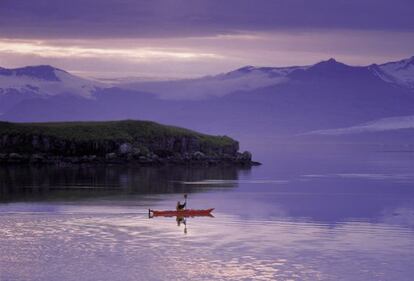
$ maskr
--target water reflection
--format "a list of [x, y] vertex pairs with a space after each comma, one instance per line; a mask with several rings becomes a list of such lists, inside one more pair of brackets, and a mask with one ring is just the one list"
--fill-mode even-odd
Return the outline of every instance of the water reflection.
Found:
[[398, 226], [390, 226], [385, 223], [346, 222], [333, 228], [328, 225], [318, 223], [275, 220], [245, 220], [233, 215], [218, 213], [216, 219], [202, 218], [187, 221], [188, 235], [182, 235], [183, 223], [178, 232], [175, 218], [161, 218], [155, 223], [142, 215], [130, 214], [103, 214], [97, 212], [92, 214], [26, 214], [0, 215], [1, 236], [0, 276], [7, 280], [138, 280], [362, 280], [412, 280], [404, 276], [414, 273], [412, 266], [413, 232]]
[[181, 216], [177, 216], [176, 219], [177, 225], [179, 228], [182, 223], [184, 226], [184, 234], [187, 234], [187, 220], [186, 218]]
[[[264, 165], [248, 171], [227, 169], [174, 169], [165, 167], [159, 170], [110, 167], [103, 170], [70, 170], [66, 171], [42, 170], [0, 170], [1, 194], [9, 196], [7, 200], [22, 201], [35, 194], [41, 199], [51, 199], [56, 192], [62, 192], [58, 199], [64, 201], [0, 204], [0, 280], [86, 280], [120, 281], [153, 280], [386, 280], [411, 281], [414, 274], [413, 262], [414, 258], [414, 154], [385, 154], [360, 151], [352, 154], [339, 149], [325, 155], [309, 149], [308, 154], [287, 152], [271, 155]], [[148, 219], [148, 209], [169, 210], [188, 192], [193, 192], [187, 208], [202, 209], [215, 207], [215, 218], [203, 217], [192, 218], [162, 217]], [[80, 201], [66, 202], [69, 192], [79, 192], [78, 197], [109, 195], [102, 200], [87, 199]]]
[[[179, 184], [184, 181], [199, 181], [207, 179], [215, 180], [220, 179], [237, 182], [240, 173], [245, 175], [251, 172], [246, 168], [242, 169], [234, 167], [193, 167], [138, 167], [106, 166], [84, 167], [80, 166], [72, 167], [63, 167], [45, 166], [41, 167], [29, 166], [2, 166], [0, 170], [0, 202], [48, 200], [72, 200], [98, 196], [126, 194], [164, 193], [191, 192], [201, 190], [196, 186]], [[231, 183], [225, 187], [234, 187], [236, 183]]]

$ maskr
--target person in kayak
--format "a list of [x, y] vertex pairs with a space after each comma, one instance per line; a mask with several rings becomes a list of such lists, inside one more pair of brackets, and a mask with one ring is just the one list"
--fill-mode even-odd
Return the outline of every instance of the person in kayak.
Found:
[[180, 201], [177, 202], [176, 209], [177, 211], [181, 211], [185, 210], [185, 209], [187, 202], [187, 194], [185, 194], [184, 197], [185, 200], [183, 204], [182, 205]]

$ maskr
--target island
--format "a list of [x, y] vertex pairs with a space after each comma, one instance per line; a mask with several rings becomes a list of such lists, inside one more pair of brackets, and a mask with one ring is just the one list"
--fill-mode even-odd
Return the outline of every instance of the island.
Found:
[[178, 127], [164, 125], [148, 121], [123, 120], [121, 121], [72, 122], [22, 123], [0, 122], [0, 164], [32, 164], [36, 165], [47, 164], [51, 165], [102, 164], [133, 164], [146, 166], [151, 165], [231, 165], [249, 166], [261, 164], [252, 160], [252, 155], [249, 151], [239, 152], [239, 142], [227, 136], [213, 136]]

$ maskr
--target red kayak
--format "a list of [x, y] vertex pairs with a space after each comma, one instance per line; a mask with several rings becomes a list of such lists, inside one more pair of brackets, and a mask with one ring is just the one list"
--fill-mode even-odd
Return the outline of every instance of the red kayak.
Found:
[[152, 216], [160, 216], [171, 217], [175, 216], [180, 217], [186, 217], [205, 216], [212, 216], [211, 212], [215, 209], [213, 208], [209, 209], [199, 210], [192, 209], [180, 210], [181, 211], [174, 210], [158, 211], [149, 209], [149, 215]]

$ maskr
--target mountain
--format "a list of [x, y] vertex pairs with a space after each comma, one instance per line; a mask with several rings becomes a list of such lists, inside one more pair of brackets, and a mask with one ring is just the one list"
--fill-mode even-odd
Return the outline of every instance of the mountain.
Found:
[[163, 99], [204, 99], [214, 97], [221, 97], [237, 91], [249, 91], [268, 86], [282, 83], [287, 81], [286, 76], [295, 70], [308, 68], [308, 66], [278, 67], [260, 67], [246, 66], [239, 69], [226, 73], [221, 74], [214, 76], [208, 76], [195, 79], [190, 79], [170, 81], [156, 81], [146, 82], [120, 83], [116, 86], [126, 89], [142, 91], [152, 93]]
[[105, 87], [104, 84], [81, 78], [65, 71], [48, 65], [42, 65], [38, 66], [31, 66], [13, 69], [0, 68], [0, 94], [5, 94], [17, 91], [27, 93], [33, 93], [42, 96], [53, 96], [63, 94], [67, 94], [76, 95], [87, 98], [91, 97], [96, 89]]
[[[244, 144], [246, 139], [263, 138], [277, 138], [285, 136], [301, 134], [312, 131], [352, 127], [364, 123], [385, 118], [414, 115], [414, 89], [411, 83], [414, 77], [411, 73], [413, 58], [378, 65], [360, 66], [351, 66], [331, 59], [308, 66], [280, 67], [258, 67], [248, 66], [226, 73], [193, 79], [131, 83], [121, 83], [102, 86], [86, 80], [92, 88], [85, 95], [80, 92], [41, 94], [32, 91], [29, 98], [20, 98], [25, 95], [17, 89], [0, 102], [8, 102], [8, 107], [0, 117], [3, 120], [24, 122], [29, 121], [117, 120], [122, 119], [138, 119], [151, 120], [167, 124], [181, 126], [213, 134], [227, 134], [239, 138]], [[60, 81], [51, 81], [43, 83], [61, 83], [65, 88], [66, 81], [56, 74]], [[66, 74], [75, 77], [65, 72], [54, 69], [54, 73]], [[15, 79], [21, 77], [15, 74]], [[42, 78], [32, 78], [37, 81]]]
[[92, 98], [94, 92], [101, 88], [105, 88], [105, 84], [81, 78], [71, 74], [63, 70], [46, 65], [31, 66], [20, 68], [10, 69], [4, 68], [0, 68], [0, 112], [4, 112], [9, 110], [13, 106], [24, 100], [38, 98], [46, 99], [58, 95], [72, 95], [84, 98]]
[[[309, 66], [275, 67], [262, 67], [246, 66], [230, 72], [213, 76], [208, 76], [195, 79], [190, 79], [171, 81], [130, 82], [120, 83], [116, 86], [127, 89], [153, 93], [164, 99], [200, 99], [218, 96], [223, 96], [238, 91], [249, 91], [261, 88], [286, 82], [291, 78], [291, 74], [300, 70], [306, 70], [317, 65], [317, 69], [313, 68], [314, 73], [319, 68], [325, 67], [328, 72], [332, 71], [331, 75], [339, 74], [336, 71], [347, 66], [332, 58], [324, 62]], [[355, 70], [365, 70], [386, 82], [414, 89], [414, 56], [410, 58], [378, 65], [374, 64], [363, 67], [349, 67]]]

